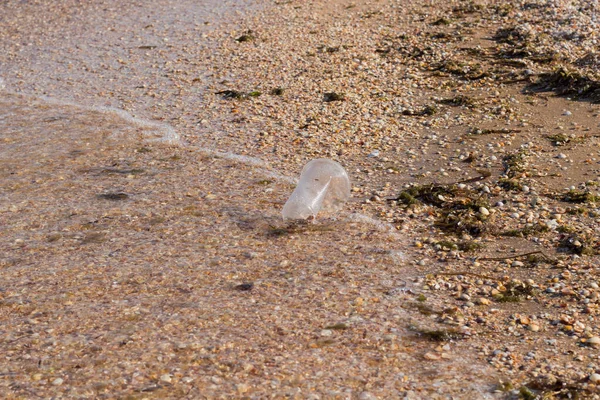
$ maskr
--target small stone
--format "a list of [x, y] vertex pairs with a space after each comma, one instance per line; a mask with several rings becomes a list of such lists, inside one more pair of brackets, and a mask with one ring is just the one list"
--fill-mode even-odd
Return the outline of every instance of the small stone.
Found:
[[477, 300], [477, 304], [482, 305], [487, 305], [491, 304], [491, 301], [489, 299], [485, 298], [478, 298]]
[[248, 384], [242, 383], [237, 385], [236, 384], [236, 388], [239, 394], [243, 394], [249, 391], [250, 390], [250, 386]]
[[362, 392], [359, 396], [359, 400], [377, 400], [377, 397], [371, 393], [367, 392]]
[[572, 114], [573, 113], [567, 110], [565, 111], [564, 111], [562, 115], [567, 116], [571, 116]]
[[160, 377], [161, 382], [170, 383], [172, 382], [172, 378], [170, 374], [165, 374]]
[[429, 352], [428, 352], [423, 356], [425, 360], [435, 361], [440, 359], [440, 357], [439, 356], [433, 353]]
[[330, 329], [325, 329], [320, 332], [320, 334], [321, 336], [328, 337], [333, 335], [333, 331]]
[[589, 380], [594, 383], [596, 383], [600, 382], [600, 374], [594, 373], [590, 375]]
[[562, 159], [566, 159], [567, 157], [568, 156], [563, 153], [559, 153], [557, 156], [557, 158]]
[[523, 267], [524, 265], [524, 263], [520, 261], [515, 261], [511, 263], [512, 267]]
[[482, 206], [482, 207], [479, 208], [479, 212], [484, 216], [489, 216], [490, 213], [488, 209], [487, 208]]
[[595, 336], [588, 339], [587, 339], [586, 343], [593, 347], [600, 347], [600, 338]]
[[63, 384], [64, 380], [61, 378], [57, 378], [52, 381], [52, 385], [58, 386]]
[[461, 300], [463, 300], [467, 301], [471, 300], [471, 298], [468, 294], [464, 293], [459, 296], [460, 301]]
[[540, 330], [540, 326], [537, 324], [535, 323], [533, 323], [529, 325], [528, 328], [530, 331], [537, 332]]
[[35, 381], [40, 381], [42, 378], [42, 374], [37, 373], [32, 376], [32, 380]]

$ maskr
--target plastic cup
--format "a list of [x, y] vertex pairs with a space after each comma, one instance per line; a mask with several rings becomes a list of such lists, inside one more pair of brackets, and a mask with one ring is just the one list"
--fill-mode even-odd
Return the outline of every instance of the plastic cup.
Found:
[[347, 174], [343, 167], [338, 163], [334, 161], [326, 159], [316, 159], [309, 162], [303, 169], [297, 186], [284, 206], [282, 213], [284, 220], [290, 219], [297, 220], [304, 220], [310, 217], [316, 218], [318, 212], [329, 213], [333, 213], [340, 210], [350, 197], [350, 182]]

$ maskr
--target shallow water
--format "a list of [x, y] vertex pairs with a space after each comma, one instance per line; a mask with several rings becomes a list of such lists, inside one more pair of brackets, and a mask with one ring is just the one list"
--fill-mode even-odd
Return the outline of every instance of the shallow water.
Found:
[[[3, 43], [12, 61], [2, 63], [0, 89], [0, 176], [10, 189], [1, 193], [3, 227], [10, 227], [10, 249], [0, 261], [5, 266], [46, 274], [62, 295], [81, 296], [79, 307], [93, 314], [96, 306], [84, 291], [90, 273], [104, 274], [104, 287], [118, 288], [98, 304], [122, 303], [156, 307], [157, 293], [189, 281], [198, 287], [190, 309], [198, 313], [193, 319], [215, 320], [231, 313], [235, 318], [229, 327], [202, 327], [202, 337], [207, 329], [217, 338], [208, 344], [219, 345], [224, 330], [231, 341], [239, 341], [240, 320], [255, 324], [254, 312], [264, 319], [287, 313], [290, 332], [308, 321], [294, 320], [296, 295], [313, 301], [303, 286], [333, 287], [334, 307], [342, 308], [363, 291], [370, 296], [379, 295], [381, 285], [400, 285], [408, 291], [405, 245], [391, 226], [358, 213], [342, 213], [338, 221], [324, 221], [323, 228], [292, 233], [287, 242], [264, 245], [266, 233], [278, 227], [280, 209], [296, 178], [275, 170], [264, 160], [185, 142], [191, 132], [178, 130], [177, 117], [201, 109], [203, 91], [215, 78], [210, 72], [211, 25], [229, 23], [225, 14], [252, 6], [253, 2], [182, 1], [141, 10], [130, 4], [124, 11], [116, 1], [94, 15], [94, 5], [62, 9], [53, 16], [64, 24], [48, 24], [43, 44], [35, 32], [20, 32], [19, 45]], [[252, 303], [239, 302], [229, 306], [230, 296], [221, 283], [248, 276], [282, 288], [280, 292], [267, 290], [262, 311]], [[151, 296], [120, 290], [122, 272], [136, 279], [147, 271], [158, 271], [176, 282], [158, 286]], [[136, 183], [136, 177], [114, 171], [136, 170], [126, 151], [133, 150], [138, 158], [140, 149], [156, 140], [166, 142], [162, 155], [144, 165], [147, 183]], [[205, 155], [218, 159], [217, 169], [193, 170], [204, 165], [168, 165], [169, 146], [190, 152], [193, 161]], [[45, 11], [34, 5], [4, 3], [0, 8], [5, 26], [15, 27], [16, 17]], [[410, 371], [417, 376], [435, 375], [442, 381], [467, 362], [458, 357], [453, 362], [441, 363], [434, 368], [423, 366]], [[112, 191], [128, 192], [136, 202], [99, 204], [96, 196], [79, 197], [82, 186], [95, 195]], [[21, 294], [41, 303], [59, 296], [42, 284], [33, 294], [24, 289]], [[363, 324], [373, 330], [388, 320], [387, 309]], [[180, 89], [172, 77], [188, 74], [200, 83]], [[341, 242], [349, 253], [340, 263], [325, 257], [340, 251]], [[158, 332], [172, 315], [161, 310], [156, 313]], [[80, 287], [59, 284], [74, 270]], [[53, 214], [55, 220], [34, 222], [30, 213]], [[47, 263], [39, 270], [36, 251], [48, 251]], [[338, 317], [324, 305], [315, 312], [322, 318]], [[164, 301], [192, 301], [176, 291]], [[479, 376], [470, 388], [485, 398]], [[403, 308], [390, 304], [393, 313], [404, 319], [408, 315]], [[277, 180], [266, 188], [255, 184], [266, 176]], [[119, 180], [95, 179], [108, 173], [118, 175]], [[207, 187], [218, 193], [218, 201], [211, 200]], [[17, 272], [11, 282], [24, 287]], [[277, 353], [271, 342], [261, 348]], [[404, 330], [399, 330], [401, 341], [409, 340]], [[290, 258], [301, 267], [283, 263]], [[14, 15], [1, 11], [13, 6]], [[353, 354], [361, 368], [365, 361]], [[328, 372], [334, 378], [345, 371]], [[323, 268], [331, 268], [331, 275], [323, 274]], [[195, 64], [191, 54], [203, 61]], [[173, 178], [171, 188], [164, 181]], [[175, 338], [186, 341], [187, 334]]]

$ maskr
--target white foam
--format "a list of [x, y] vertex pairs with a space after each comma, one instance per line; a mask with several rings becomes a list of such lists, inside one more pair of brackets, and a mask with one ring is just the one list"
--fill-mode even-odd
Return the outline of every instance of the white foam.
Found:
[[112, 114], [117, 116], [129, 123], [142, 128], [150, 129], [160, 134], [161, 137], [149, 139], [151, 141], [156, 141], [176, 145], [182, 145], [184, 144], [180, 136], [175, 130], [174, 128], [167, 124], [159, 122], [136, 117], [124, 110], [105, 106], [89, 106], [51, 97], [43, 96], [35, 96], [39, 99], [51, 104], [66, 106], [107, 114]]
[[[69, 107], [106, 114], [112, 114], [131, 124], [141, 128], [148, 129], [158, 133], [159, 137], [147, 139], [150, 141], [156, 141], [174, 145], [184, 145], [184, 143], [179, 135], [174, 128], [167, 124], [159, 122], [136, 117], [124, 110], [105, 106], [94, 106], [84, 105], [70, 101], [46, 96], [29, 95], [8, 90], [5, 92], [15, 95], [30, 97], [50, 104]], [[5, 90], [6, 86], [3, 79], [0, 76], [0, 90]]]
[[[161, 136], [157, 139], [147, 139], [151, 141], [158, 141], [174, 145], [185, 145], [179, 134], [173, 127], [165, 123], [140, 118], [136, 117], [124, 110], [103, 106], [91, 106], [79, 104], [71, 101], [45, 96], [25, 95], [21, 93], [8, 91], [12, 94], [30, 97], [55, 105], [72, 107], [80, 109], [115, 115], [127, 122], [142, 128], [148, 128], [161, 133]], [[228, 152], [213, 150], [206, 148], [196, 147], [196, 150], [201, 153], [212, 155], [255, 167], [262, 173], [271, 178], [294, 184], [298, 182], [298, 178], [290, 177], [273, 170], [268, 163], [259, 158]], [[392, 225], [360, 213], [352, 213], [348, 215], [348, 219], [354, 221], [373, 226], [376, 229], [389, 235], [395, 239], [402, 240], [402, 236], [398, 234]], [[398, 250], [392, 250], [390, 253], [395, 260], [402, 261], [406, 260], [406, 255]], [[4, 80], [0, 77], [0, 89], [5, 89]]]

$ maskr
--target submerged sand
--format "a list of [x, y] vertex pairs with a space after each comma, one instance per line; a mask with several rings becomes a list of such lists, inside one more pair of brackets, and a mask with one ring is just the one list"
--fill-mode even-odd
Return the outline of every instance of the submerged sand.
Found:
[[[594, 70], [594, 5], [574, 7], [560, 2], [539, 5], [450, 2], [257, 2], [220, 18], [192, 2], [156, 2], [138, 5], [7, 2], [0, 7], [2, 47], [0, 81], [1, 272], [0, 295], [0, 394], [6, 398], [495, 398], [576, 394], [593, 398], [600, 377], [596, 357], [598, 283], [596, 226], [598, 107], [592, 96], [575, 101], [532, 90], [541, 74], [563, 65], [584, 75]], [[281, 220], [281, 210], [303, 165], [312, 158], [332, 158], [346, 166], [353, 185], [353, 199], [338, 216], [320, 216], [315, 223], [290, 225]], [[417, 196], [414, 205], [398, 195], [409, 184], [433, 184], [453, 188], [434, 200]], [[478, 228], [447, 231], [439, 222], [448, 208]]]

